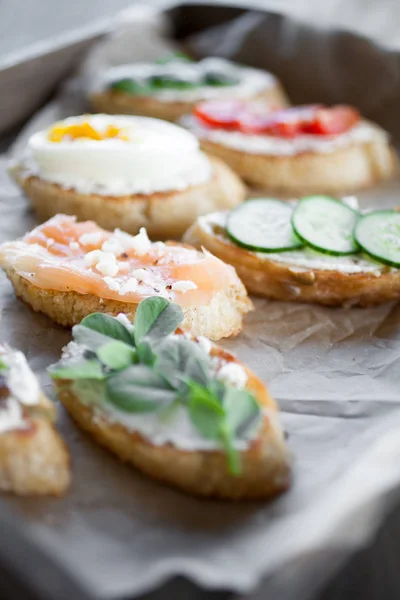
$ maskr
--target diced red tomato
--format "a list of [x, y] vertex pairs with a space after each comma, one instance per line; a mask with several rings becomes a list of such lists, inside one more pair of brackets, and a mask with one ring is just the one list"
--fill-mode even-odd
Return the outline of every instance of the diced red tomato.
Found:
[[271, 107], [257, 103], [248, 103], [235, 101], [217, 101], [203, 102], [195, 108], [195, 114], [202, 122], [211, 127], [235, 130], [250, 134], [262, 134], [281, 137], [294, 137], [301, 134], [324, 135], [334, 135], [342, 133], [354, 126], [360, 118], [358, 111], [352, 107], [341, 105], [331, 108], [327, 108], [322, 105], [308, 105], [277, 110], [271, 110]]

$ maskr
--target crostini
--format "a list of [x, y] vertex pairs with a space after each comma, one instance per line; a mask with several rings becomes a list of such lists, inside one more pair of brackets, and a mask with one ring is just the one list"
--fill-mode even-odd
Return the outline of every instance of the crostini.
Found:
[[231, 354], [202, 337], [193, 337], [176, 328], [185, 320], [181, 308], [162, 297], [144, 299], [139, 305], [133, 324], [123, 315], [112, 317], [98, 313], [87, 316], [81, 323], [73, 328], [73, 341], [65, 348], [61, 360], [50, 369], [57, 395], [79, 426], [91, 434], [95, 440], [146, 474], [191, 494], [229, 499], [269, 498], [287, 489], [290, 479], [290, 461], [283, 434], [277, 418], [277, 408], [263, 383]]
[[141, 117], [98, 115], [84, 115], [69, 118], [31, 136], [23, 157], [11, 165], [10, 173], [29, 198], [39, 220], [44, 221], [58, 213], [76, 215], [79, 220], [93, 219], [106, 228], [112, 230], [118, 227], [132, 234], [138, 233], [140, 227], [145, 226], [152, 239], [179, 239], [197, 216], [215, 210], [233, 207], [245, 199], [245, 188], [238, 176], [219, 159], [207, 156], [199, 150], [198, 142], [192, 134], [173, 124]]
[[68, 489], [71, 479], [69, 454], [63, 441], [54, 426], [55, 410], [53, 403], [43, 394], [36, 378], [22, 353], [4, 344], [0, 345], [0, 490], [21, 495], [61, 495]]
[[313, 302], [326, 305], [369, 306], [400, 299], [400, 213], [395, 211], [376, 211], [362, 214], [345, 203], [326, 196], [310, 196], [294, 204], [270, 198], [250, 200], [242, 205], [243, 209], [212, 214], [199, 218], [186, 234], [185, 241], [195, 246], [205, 248], [224, 261], [234, 266], [239, 276], [250, 293], [277, 300], [297, 302]]
[[216, 340], [236, 334], [241, 330], [243, 317], [252, 307], [244, 287], [233, 268], [210, 254], [176, 243], [151, 242], [143, 228], [135, 237], [118, 230], [113, 233], [102, 229], [92, 221], [77, 223], [75, 217], [59, 215], [36, 228], [19, 240], [0, 245], [0, 264], [13, 284], [17, 295], [35, 310], [44, 313], [61, 325], [70, 326], [78, 323], [87, 315], [96, 311], [112, 314], [126, 313], [132, 320], [139, 302], [144, 298], [156, 295], [170, 299], [182, 306], [185, 316], [183, 327]]
[[389, 142], [389, 135], [378, 126], [361, 118], [356, 109], [346, 106], [325, 107], [321, 105], [301, 106], [272, 112], [267, 104], [254, 103], [213, 101], [199, 104], [192, 114], [181, 119], [181, 123], [199, 138], [203, 150], [223, 160], [252, 187], [280, 194], [297, 196], [316, 193], [340, 194], [365, 188], [392, 177], [396, 172], [398, 165], [396, 154]]
[[198, 62], [176, 59], [163, 64], [155, 63], [140, 63], [124, 65], [112, 68], [96, 81], [89, 95], [89, 100], [95, 111], [113, 114], [122, 114], [141, 115], [173, 121], [192, 110], [195, 104], [205, 99], [232, 98], [261, 99], [277, 107], [287, 106], [288, 102], [282, 87], [278, 80], [268, 72], [242, 66], [220, 58], [208, 58]]

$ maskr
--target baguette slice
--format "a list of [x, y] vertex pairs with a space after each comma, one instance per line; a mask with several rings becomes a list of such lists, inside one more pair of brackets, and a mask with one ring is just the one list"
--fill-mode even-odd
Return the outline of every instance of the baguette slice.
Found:
[[[138, 115], [152, 117], [174, 122], [186, 114], [190, 113], [198, 101], [164, 101], [154, 97], [144, 96], [135, 96], [110, 90], [106, 90], [93, 93], [89, 96], [89, 100], [95, 112], [113, 114]], [[279, 82], [276, 82], [275, 85], [268, 88], [264, 91], [247, 99], [258, 101], [263, 101], [274, 106], [281, 107], [287, 107], [289, 103], [285, 93]]]
[[[78, 425], [90, 434], [100, 444], [115, 454], [123, 461], [131, 464], [144, 473], [162, 482], [194, 495], [232, 500], [270, 498], [279, 494], [287, 489], [290, 483], [291, 461], [277, 417], [277, 407], [265, 386], [249, 369], [243, 367], [248, 377], [246, 388], [254, 394], [263, 411], [262, 422], [255, 439], [250, 440], [248, 448], [240, 451], [241, 475], [232, 475], [228, 470], [226, 453], [221, 450], [184, 450], [171, 443], [156, 445], [147, 437], [107, 417], [107, 412], [101, 411], [101, 403], [84, 403], [74, 389], [72, 381], [59, 379], [55, 381], [56, 391], [59, 398]], [[218, 360], [240, 364], [235, 357], [221, 348], [214, 345], [209, 353]]]
[[9, 170], [11, 176], [22, 189], [31, 202], [38, 221], [43, 222], [59, 213], [74, 215], [81, 221], [94, 220], [101, 226], [109, 230], [120, 228], [131, 234], [136, 234], [143, 225], [152, 239], [180, 239], [183, 234], [199, 215], [220, 210], [233, 208], [245, 199], [245, 187], [237, 175], [224, 163], [216, 157], [209, 157], [212, 168], [212, 175], [209, 181], [183, 190], [160, 192], [149, 194], [134, 194], [127, 196], [108, 196], [96, 194], [83, 194], [73, 189], [66, 189], [57, 184], [30, 174], [21, 163], [15, 163]]
[[[170, 248], [179, 250], [178, 263], [160, 267], [156, 266], [160, 259], [158, 254], [151, 254], [156, 247], [149, 241], [144, 232], [133, 238], [122, 233], [110, 234], [91, 222], [75, 223], [75, 218], [59, 215], [34, 230], [21, 240], [5, 243], [0, 249], [0, 264], [13, 285], [17, 296], [38, 312], [44, 313], [60, 325], [71, 327], [93, 312], [101, 312], [116, 316], [122, 312], [132, 320], [140, 300], [149, 295], [172, 294], [183, 309], [185, 317], [183, 328], [215, 340], [239, 334], [242, 327], [244, 315], [253, 308], [243, 285], [232, 268], [212, 257], [175, 243], [161, 245], [167, 261]], [[85, 263], [86, 254], [102, 247], [103, 240], [115, 242], [122, 239], [124, 243], [138, 243], [138, 239], [148, 245], [149, 251], [137, 257], [134, 250], [128, 249], [130, 256], [123, 259], [129, 263], [124, 282], [132, 275], [137, 284], [137, 291], [121, 294], [113, 288], [112, 278], [104, 276], [93, 267], [87, 267]], [[191, 278], [198, 280], [194, 290], [172, 292], [173, 281]], [[137, 267], [146, 267], [154, 276], [154, 288], [136, 279]], [[77, 275], [70, 267], [70, 261], [77, 258], [80, 270]], [[100, 235], [98, 244], [90, 243], [90, 235]], [[88, 244], [79, 243], [85, 233], [89, 235]], [[185, 301], [191, 293], [193, 302]], [[122, 289], [123, 282], [113, 284]], [[71, 238], [76, 246], [71, 249]], [[191, 259], [196, 263], [192, 268]], [[106, 255], [99, 250], [101, 256]], [[50, 239], [51, 245], [46, 244]]]
[[[256, 253], [235, 245], [225, 234], [224, 224], [226, 213], [218, 213], [199, 218], [200, 219], [185, 233], [184, 240], [198, 248], [204, 247], [225, 262], [234, 266], [249, 293], [276, 300], [295, 302], [309, 302], [335, 306], [371, 306], [400, 299], [400, 271], [371, 261], [368, 270], [350, 273], [340, 269], [340, 257], [326, 257], [337, 262], [337, 268], [309, 268], [286, 262], [281, 262], [267, 253]], [[355, 264], [359, 259], [355, 258]]]
[[[52, 495], [59, 496], [65, 493], [70, 484], [71, 479], [69, 454], [63, 441], [54, 426], [55, 410], [53, 403], [40, 391], [35, 377], [29, 367], [23, 354], [1, 344], [0, 355], [3, 364], [10, 362], [11, 377], [2, 368], [0, 394], [0, 487], [2, 491], [23, 495]], [[37, 386], [37, 396], [34, 402], [28, 404], [23, 401], [26, 393], [31, 394]]]

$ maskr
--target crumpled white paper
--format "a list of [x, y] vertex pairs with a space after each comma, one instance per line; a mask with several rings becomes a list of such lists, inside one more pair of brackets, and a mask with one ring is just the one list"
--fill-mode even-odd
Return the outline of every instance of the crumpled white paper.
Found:
[[[59, 406], [60, 423], [73, 457], [74, 484], [70, 493], [62, 500], [16, 499], [11, 501], [25, 517], [40, 541], [92, 592], [103, 598], [132, 597], [176, 575], [186, 575], [204, 587], [228, 589], [244, 594], [256, 589], [263, 578], [262, 598], [268, 597], [272, 580], [285, 573], [285, 598], [306, 599], [313, 577], [326, 578], [350, 550], [363, 545], [379, 523], [390, 492], [400, 484], [400, 308], [393, 303], [369, 309], [333, 309], [309, 305], [277, 303], [256, 298], [256, 309], [248, 318], [242, 335], [224, 343], [260, 375], [278, 401], [293, 457], [293, 484], [291, 490], [273, 503], [229, 504], [190, 498], [144, 478], [95, 445], [73, 425], [63, 409]], [[139, 26], [126, 21], [121, 32], [106, 42], [87, 60], [78, 77], [67, 83], [59, 98], [33, 119], [13, 149], [18, 154], [30, 133], [67, 114], [83, 111], [82, 91], [95, 68], [133, 58], [136, 43], [145, 30], [145, 40], [161, 50], [170, 46], [156, 36], [164, 30], [152, 13], [141, 13]], [[25, 351], [49, 394], [51, 387], [45, 368], [59, 357], [61, 348], [70, 338], [70, 334], [16, 300], [10, 284], [2, 276], [0, 284], [1, 337]], [[0, 241], [16, 238], [35, 225], [26, 201], [6, 178], [4, 160], [0, 165]], [[393, 206], [399, 196], [399, 180], [359, 195], [361, 206]]]

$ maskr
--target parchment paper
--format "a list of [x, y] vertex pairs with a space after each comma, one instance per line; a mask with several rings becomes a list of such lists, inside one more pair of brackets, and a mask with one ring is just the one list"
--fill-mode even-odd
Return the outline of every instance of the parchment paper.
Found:
[[[264, 577], [263, 597], [272, 597], [272, 580], [285, 572], [285, 598], [306, 599], [312, 573], [327, 577], [347, 552], [363, 544], [374, 531], [400, 483], [400, 325], [400, 307], [390, 303], [373, 309], [336, 309], [256, 300], [256, 310], [248, 318], [242, 335], [224, 343], [260, 375], [278, 401], [293, 457], [294, 481], [290, 491], [274, 502], [235, 504], [196, 500], [157, 484], [125, 466], [97, 446], [71, 423], [64, 410], [59, 406], [59, 423], [73, 456], [74, 484], [69, 494], [62, 500], [9, 499], [11, 503], [26, 519], [39, 541], [55, 555], [94, 595], [103, 598], [132, 597], [178, 574], [187, 576], [206, 588], [221, 588], [249, 594]], [[26, 352], [46, 391], [52, 393], [46, 367], [58, 358], [62, 346], [70, 340], [70, 334], [15, 299], [11, 286], [2, 275], [0, 282], [0, 299], [2, 338]], [[14, 239], [35, 225], [26, 201], [5, 175], [5, 159], [0, 164], [0, 240]], [[27, 133], [69, 112], [80, 112], [84, 106], [81, 93], [87, 78], [70, 81], [59, 99], [40, 113], [13, 150], [19, 152]], [[361, 205], [395, 205], [400, 186], [397, 180], [360, 196]], [[140, 31], [142, 36], [158, 35], [160, 23], [148, 14], [145, 31], [142, 14], [139, 30], [129, 24], [129, 31]], [[106, 45], [82, 69], [90, 69], [108, 56]], [[118, 35], [107, 46], [123, 58]], [[125, 35], [125, 42], [131, 57], [133, 38]]]

